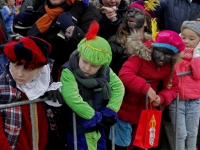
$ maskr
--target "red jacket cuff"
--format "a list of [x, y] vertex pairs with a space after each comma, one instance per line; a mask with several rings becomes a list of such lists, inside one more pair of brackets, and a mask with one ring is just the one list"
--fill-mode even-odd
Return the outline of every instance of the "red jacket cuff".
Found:
[[148, 84], [145, 84], [143, 88], [141, 90], [142, 95], [143, 94], [147, 94], [148, 91], [150, 87], [150, 84], [146, 83]]
[[161, 101], [160, 100], [160, 105], [165, 106], [165, 104], [164, 97], [161, 95], [157, 95], [160, 97]]

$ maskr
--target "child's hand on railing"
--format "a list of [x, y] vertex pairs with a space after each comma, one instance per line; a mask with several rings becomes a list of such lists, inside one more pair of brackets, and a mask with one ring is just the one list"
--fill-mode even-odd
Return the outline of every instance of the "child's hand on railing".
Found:
[[64, 101], [64, 99], [60, 91], [58, 90], [51, 90], [49, 91], [48, 91], [44, 94], [49, 98], [47, 99], [54, 101], [52, 102], [56, 102], [58, 99], [58, 101], [61, 105]]

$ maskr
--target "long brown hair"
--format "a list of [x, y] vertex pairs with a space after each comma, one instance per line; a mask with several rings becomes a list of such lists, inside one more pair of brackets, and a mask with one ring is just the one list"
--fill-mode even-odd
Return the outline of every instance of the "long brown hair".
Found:
[[[127, 24], [127, 13], [124, 19], [123, 24], [122, 22], [118, 29], [116, 34], [118, 38], [120, 41], [120, 43], [123, 48], [124, 49], [125, 49], [125, 45], [127, 38], [130, 34], [130, 30]], [[149, 34], [153, 33], [151, 31], [151, 18], [147, 15], [145, 13], [145, 19], [147, 26], [145, 26], [145, 28], [144, 32], [147, 32]]]

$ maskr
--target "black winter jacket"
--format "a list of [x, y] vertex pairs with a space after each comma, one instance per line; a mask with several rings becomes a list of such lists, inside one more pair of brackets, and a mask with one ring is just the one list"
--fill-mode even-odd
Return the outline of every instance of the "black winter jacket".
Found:
[[[161, 30], [163, 29], [172, 30], [178, 33], [182, 32], [180, 31], [182, 23], [187, 20], [195, 20], [198, 18], [200, 18], [200, 11], [197, 11], [196, 10], [199, 6], [199, 10], [200, 10], [200, 1], [196, 0], [193, 0], [190, 4], [189, 0], [160, 0], [160, 6], [156, 8], [156, 17], [158, 18], [159, 26]], [[192, 17], [191, 19], [192, 15], [194, 16], [193, 19]], [[196, 15], [194, 15], [192, 14], [196, 13]]]
[[119, 26], [122, 22], [127, 9], [128, 8], [128, 4], [125, 0], [121, 0], [120, 4], [117, 10], [117, 20], [113, 22], [108, 19], [105, 14], [100, 11], [101, 13], [101, 17], [102, 17], [100, 22], [100, 26], [99, 35], [100, 36], [106, 39], [107, 41], [109, 38], [109, 37], [113, 36], [116, 32]]
[[119, 72], [122, 67], [122, 66], [127, 59], [128, 59], [129, 55], [125, 53], [123, 47], [122, 48], [120, 41], [119, 43], [119, 38], [115, 35], [113, 36], [109, 39], [109, 43], [111, 47], [112, 51], [112, 60], [110, 64], [110, 68], [112, 69], [114, 73], [118, 75]]

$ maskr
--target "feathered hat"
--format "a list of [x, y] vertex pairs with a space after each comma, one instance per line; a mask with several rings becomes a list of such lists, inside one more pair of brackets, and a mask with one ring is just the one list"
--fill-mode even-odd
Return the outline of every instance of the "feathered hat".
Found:
[[157, 33], [156, 28], [157, 30], [157, 24], [154, 12], [156, 7], [159, 5], [160, 5], [160, 1], [158, 0], [145, 0], [147, 1], [141, 0], [137, 0], [135, 1], [129, 5], [128, 10], [127, 8], [127, 12], [132, 8], [137, 8], [141, 10], [143, 12], [150, 18], [151, 18], [151, 25], [152, 35], [152, 39], [156, 40], [155, 39], [155, 37]]
[[24, 68], [27, 69], [34, 69], [39, 68], [47, 64], [48, 56], [51, 51], [51, 46], [49, 43], [42, 39], [34, 37], [23, 37], [16, 41], [11, 41], [6, 44], [0, 46], [0, 48], [5, 54], [12, 63], [17, 63], [17, 65], [24, 65]]
[[99, 24], [95, 21], [93, 21], [90, 26], [85, 38], [78, 44], [78, 51], [85, 60], [95, 65], [109, 66], [110, 63], [112, 59], [112, 52], [109, 43], [104, 39], [98, 36], [97, 37], [97, 33], [99, 29]]
[[132, 8], [134, 7], [139, 9], [141, 10], [147, 15], [151, 18], [154, 18], [155, 16], [154, 12], [157, 5], [158, 6], [160, 4], [159, 0], [150, 0], [146, 1], [142, 0], [137, 0], [135, 1], [129, 5], [128, 9], [126, 10], [128, 11]]

